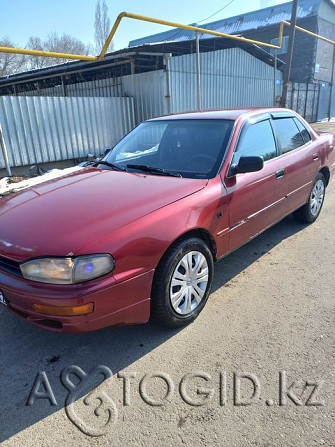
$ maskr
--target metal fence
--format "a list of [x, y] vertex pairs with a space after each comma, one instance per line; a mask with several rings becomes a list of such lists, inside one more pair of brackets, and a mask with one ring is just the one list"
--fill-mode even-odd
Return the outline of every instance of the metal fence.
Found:
[[[97, 79], [86, 82], [64, 85], [27, 92], [25, 96], [0, 96], [0, 121], [8, 151], [10, 166], [20, 166], [83, 157], [89, 152], [100, 153], [107, 147], [111, 147], [135, 125], [144, 120], [160, 115], [197, 109], [199, 93], [197, 79], [196, 54], [187, 54], [182, 56], [172, 57], [167, 70], [157, 70], [114, 78]], [[200, 84], [202, 109], [260, 106], [273, 106], [275, 94], [280, 94], [282, 73], [259, 59], [238, 48], [200, 53], [201, 80]], [[0, 157], [0, 169], [4, 162]]]
[[[201, 96], [203, 109], [257, 106], [271, 106], [274, 102], [274, 95], [281, 95], [282, 72], [278, 70], [274, 73], [274, 69], [269, 65], [252, 56], [246, 52], [237, 48], [204, 53], [200, 54], [201, 62]], [[134, 97], [135, 117], [137, 123], [156, 116], [193, 110], [197, 110], [197, 79], [195, 53], [171, 58], [170, 71], [160, 70], [120, 77], [118, 84], [121, 83], [123, 95]]]
[[[203, 109], [263, 106], [274, 106], [274, 96], [281, 94], [281, 88], [282, 72], [278, 70], [274, 73], [274, 68], [239, 48], [234, 48], [200, 54], [201, 80], [201, 100]], [[195, 110], [197, 106], [197, 77], [194, 53], [171, 58], [171, 67], [172, 108], [175, 113], [187, 110]]]
[[317, 120], [320, 121], [330, 119], [335, 117], [335, 85], [332, 85], [329, 83], [321, 81], [319, 85], [319, 101], [317, 113]]
[[288, 107], [296, 111], [308, 121], [313, 123], [319, 119], [318, 115], [318, 111], [319, 105], [323, 103], [323, 98], [319, 96], [320, 85], [316, 83], [315, 84], [297, 83], [290, 83], [288, 91], [287, 99]]
[[[69, 97], [19, 97], [5, 96], [0, 98], [0, 121], [7, 148], [10, 166], [14, 167], [84, 157], [90, 152], [101, 153], [106, 147], [111, 147], [135, 125], [133, 98]], [[4, 168], [4, 161], [0, 154], [0, 168]]]
[[79, 82], [72, 84], [62, 84], [47, 88], [36, 88], [36, 89], [19, 93], [19, 96], [50, 96], [65, 97], [69, 96], [82, 97], [122, 97], [123, 95], [122, 83], [120, 78], [109, 77], [104, 79], [95, 79], [91, 81]]
[[[48, 96], [109, 97], [134, 97], [135, 117], [137, 123], [149, 118], [168, 113], [196, 110], [197, 106], [197, 88], [196, 53], [171, 58], [170, 69], [168, 73], [163, 70], [151, 71], [114, 78], [99, 79], [67, 85], [60, 85], [50, 88], [20, 93], [20, 95]], [[278, 70], [274, 71], [273, 67], [239, 48], [231, 48], [223, 50], [212, 51], [200, 54], [201, 80], [201, 92], [203, 109], [236, 107], [261, 106], [270, 106], [274, 104], [274, 94], [281, 95], [282, 72]]]

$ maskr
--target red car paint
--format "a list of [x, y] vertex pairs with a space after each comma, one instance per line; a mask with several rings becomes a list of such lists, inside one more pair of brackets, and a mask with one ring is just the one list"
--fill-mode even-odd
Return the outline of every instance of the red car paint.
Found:
[[[281, 109], [252, 109], [190, 113], [159, 118], [155, 120], [186, 119], [232, 119], [235, 124], [221, 169], [213, 179], [178, 178], [131, 172], [121, 172], [90, 167], [58, 179], [35, 186], [22, 192], [5, 196], [0, 203], [0, 258], [21, 263], [32, 258], [48, 256], [76, 256], [86, 254], [111, 253], [115, 261], [115, 268], [109, 275], [79, 284], [67, 285], [41, 283], [17, 277], [0, 269], [0, 290], [8, 301], [8, 310], [27, 321], [51, 330], [70, 332], [90, 331], [112, 325], [140, 323], [148, 321], [150, 314], [150, 295], [155, 270], [164, 253], [180, 237], [193, 230], [200, 230], [211, 240], [218, 259], [240, 246], [306, 202], [316, 175], [322, 168], [328, 171], [332, 177], [335, 165], [334, 137], [328, 133], [317, 134], [304, 122], [311, 136], [310, 144], [278, 157], [265, 164], [261, 171], [230, 176], [228, 172], [234, 149], [243, 125], [261, 114], [275, 112]], [[33, 304], [56, 306], [72, 306], [94, 302], [94, 312], [85, 316], [57, 317], [38, 314], [33, 309]], [[275, 177], [275, 173], [284, 169], [286, 174], [282, 181]]]

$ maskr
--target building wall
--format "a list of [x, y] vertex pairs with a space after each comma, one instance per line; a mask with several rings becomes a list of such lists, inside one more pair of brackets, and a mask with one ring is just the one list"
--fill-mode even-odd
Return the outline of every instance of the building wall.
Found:
[[[316, 59], [317, 39], [307, 34], [297, 30], [295, 36], [295, 45], [294, 47], [290, 81], [295, 82], [312, 82], [314, 78], [315, 64]], [[261, 41], [270, 42], [271, 39], [278, 38], [279, 34], [279, 23], [278, 25], [265, 27], [254, 30], [246, 31], [244, 36]], [[298, 20], [297, 25], [316, 33], [318, 32], [318, 24], [317, 17], [316, 16]], [[286, 62], [287, 57], [287, 53], [281, 53], [278, 50], [278, 57]], [[289, 36], [289, 27], [285, 26], [284, 31], [284, 35]]]
[[323, 0], [320, 5], [319, 10], [319, 14], [318, 12], [319, 17], [328, 21], [331, 23], [335, 24], [335, 8], [333, 3], [333, 5], [329, 4], [332, 2]]
[[[315, 75], [315, 79], [327, 82], [331, 82], [332, 70], [333, 62], [332, 64], [333, 54], [333, 50], [334, 46], [332, 44], [318, 39], [317, 46], [317, 54], [316, 58], [318, 66]], [[335, 24], [329, 21], [319, 17], [318, 22], [319, 34], [323, 36], [332, 40], [335, 40]]]

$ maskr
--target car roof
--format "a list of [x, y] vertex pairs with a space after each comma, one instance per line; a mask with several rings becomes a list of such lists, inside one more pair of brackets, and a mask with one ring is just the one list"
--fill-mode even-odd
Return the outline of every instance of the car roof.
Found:
[[248, 108], [242, 108], [232, 109], [218, 110], [196, 111], [182, 113], [162, 116], [155, 118], [149, 120], [149, 121], [170, 120], [181, 120], [188, 119], [192, 120], [201, 119], [209, 119], [207, 120], [214, 119], [237, 120], [241, 116], [248, 113], [248, 116], [256, 115], [264, 113], [272, 113], [278, 114], [278, 112], [283, 112], [287, 115], [294, 115], [291, 110], [287, 109], [270, 107], [250, 107]]

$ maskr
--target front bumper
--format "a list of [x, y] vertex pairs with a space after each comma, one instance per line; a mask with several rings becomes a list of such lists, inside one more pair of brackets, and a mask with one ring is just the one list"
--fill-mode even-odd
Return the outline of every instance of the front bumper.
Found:
[[[150, 300], [151, 288], [154, 270], [151, 270], [119, 283], [111, 276], [76, 285], [55, 285], [39, 283], [18, 278], [0, 271], [0, 289], [8, 303], [7, 310], [22, 319], [36, 325], [52, 331], [75, 333], [95, 330], [114, 325], [136, 324], [147, 322], [150, 316]], [[57, 316], [38, 314], [33, 308], [33, 303], [48, 306], [75, 306], [87, 303], [94, 303], [94, 309], [92, 313], [80, 316]]]

